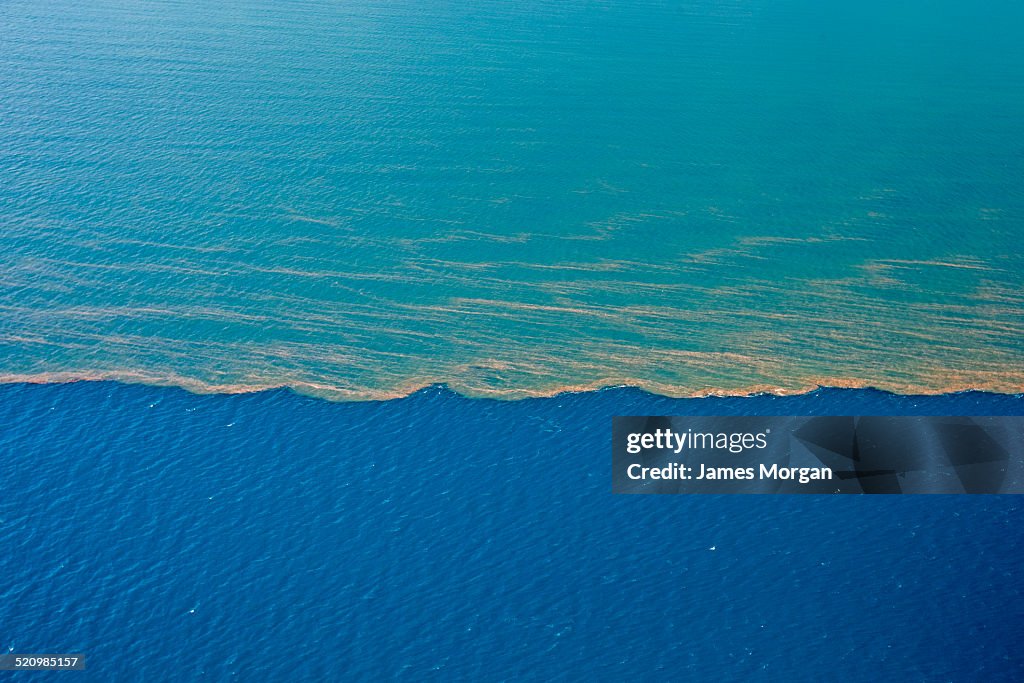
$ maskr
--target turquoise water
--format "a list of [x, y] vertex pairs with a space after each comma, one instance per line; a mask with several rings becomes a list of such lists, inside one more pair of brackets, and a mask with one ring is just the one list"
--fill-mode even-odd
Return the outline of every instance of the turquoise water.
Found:
[[6, 381], [106, 378], [227, 391], [286, 385], [308, 393], [343, 399], [395, 396], [437, 381], [471, 396], [515, 397], [627, 383], [670, 395], [800, 390], [823, 384], [926, 393], [969, 388], [1024, 391], [1024, 50], [1024, 7], [1019, 3], [888, 2], [826, 3], [803, 0], [720, 2], [243, 2], [221, 3], [10, 1], [0, 7], [0, 374]]

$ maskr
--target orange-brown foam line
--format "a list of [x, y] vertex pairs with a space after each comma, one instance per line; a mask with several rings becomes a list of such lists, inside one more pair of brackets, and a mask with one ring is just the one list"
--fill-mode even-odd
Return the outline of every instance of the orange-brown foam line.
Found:
[[[657, 395], [673, 398], [746, 397], [757, 395], [794, 396], [829, 388], [846, 389], [872, 389], [905, 395], [939, 395], [977, 391], [1009, 395], [1024, 395], [1024, 373], [1012, 373], [1001, 381], [995, 378], [991, 383], [956, 381], [941, 385], [894, 384], [882, 385], [853, 378], [832, 378], [802, 379], [789, 388], [765, 383], [727, 389], [714, 387], [688, 388], [636, 378], [611, 378], [582, 383], [554, 385], [550, 387], [502, 389], [461, 387], [458, 382], [447, 384], [453, 391], [469, 398], [486, 398], [504, 400], [551, 397], [564, 394], [592, 392], [614, 388], [635, 388]], [[340, 402], [391, 400], [401, 398], [443, 382], [431, 380], [410, 380], [390, 389], [349, 388], [320, 382], [296, 381], [237, 383], [217, 384], [176, 375], [150, 375], [134, 371], [68, 372], [0, 375], [0, 384], [67, 384], [77, 382], [112, 381], [127, 384], [181, 388], [195, 394], [243, 394], [279, 389], [289, 389], [297, 393]]]

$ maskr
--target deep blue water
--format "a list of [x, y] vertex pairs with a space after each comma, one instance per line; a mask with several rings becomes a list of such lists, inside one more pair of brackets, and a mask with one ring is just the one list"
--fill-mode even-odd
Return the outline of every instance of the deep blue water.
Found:
[[1024, 604], [1020, 579], [1021, 501], [1018, 497], [614, 496], [610, 493], [610, 418], [613, 414], [764, 413], [1024, 414], [1024, 398], [986, 394], [906, 398], [873, 391], [823, 390], [807, 396], [671, 400], [627, 389], [508, 402], [464, 398], [437, 387], [389, 402], [331, 403], [283, 391], [227, 396], [109, 383], [0, 386], [0, 649], [18, 652], [85, 652], [90, 670], [74, 680], [114, 681], [224, 679], [255, 681], [422, 679], [647, 680], [1021, 680]]

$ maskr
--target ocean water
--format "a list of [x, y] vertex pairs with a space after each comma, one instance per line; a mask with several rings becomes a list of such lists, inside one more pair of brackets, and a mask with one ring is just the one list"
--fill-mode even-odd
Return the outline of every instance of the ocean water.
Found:
[[182, 2], [175, 0], [5, 0], [0, 9], [0, 380], [107, 378], [224, 392], [280, 386], [338, 399], [390, 398], [438, 382], [468, 395], [511, 398], [628, 384], [666, 395], [806, 390], [818, 386], [873, 386], [906, 393], [1024, 390], [1024, 115], [1024, 4], [998, 0], [978, 6], [960, 1], [691, 0], [684, 2], [551, 0]]
[[1020, 582], [1021, 502], [1017, 496], [612, 496], [609, 434], [612, 414], [1024, 414], [1024, 397], [988, 394], [906, 397], [874, 391], [826, 390], [803, 396], [673, 400], [626, 388], [519, 401], [468, 399], [437, 386], [388, 402], [326, 402], [282, 390], [231, 396], [200, 396], [177, 389], [85, 382], [66, 385], [5, 385], [0, 391], [0, 652], [85, 652], [87, 672], [66, 675], [88, 681], [538, 680], [1019, 681], [1024, 674], [1024, 591]]
[[[84, 651], [90, 667], [81, 680], [750, 680], [1022, 680], [1021, 508], [1015, 497], [612, 497], [609, 419], [616, 414], [1024, 414], [1024, 50], [1024, 6], [1017, 2], [744, 0], [724, 1], [241, 1], [3, 0], [0, 4], [0, 652]], [[821, 386], [868, 388], [681, 400], [667, 396], [801, 392]]]

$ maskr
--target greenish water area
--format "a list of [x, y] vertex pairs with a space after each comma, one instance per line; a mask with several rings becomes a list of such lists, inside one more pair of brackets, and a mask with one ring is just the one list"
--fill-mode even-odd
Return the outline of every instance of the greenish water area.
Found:
[[182, 386], [197, 391], [237, 391], [279, 386], [336, 399], [381, 398], [441, 382], [466, 395], [511, 398], [624, 384], [666, 395], [803, 391], [820, 385], [876, 387], [908, 394], [972, 389], [1024, 392], [1024, 4], [931, 2], [691, 1], [231, 2], [10, 0], [0, 5], [0, 378], [9, 382], [99, 378]]

